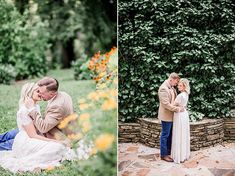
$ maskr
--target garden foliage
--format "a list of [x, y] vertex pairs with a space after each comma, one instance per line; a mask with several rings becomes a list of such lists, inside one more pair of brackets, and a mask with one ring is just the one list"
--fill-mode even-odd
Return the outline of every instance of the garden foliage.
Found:
[[88, 57], [85, 53], [83, 54], [82, 54], [80, 58], [73, 62], [72, 61], [72, 65], [74, 70], [74, 76], [75, 80], [90, 80], [91, 78], [91, 74], [89, 69], [88, 68], [88, 64], [89, 62]]
[[[52, 66], [56, 64], [62, 65], [63, 68], [70, 67], [70, 63], [65, 60], [73, 61], [82, 59], [83, 55], [85, 54], [91, 57], [93, 53], [97, 51], [97, 50], [108, 51], [112, 45], [116, 45], [116, 35], [117, 20], [116, 16], [117, 12], [116, 5], [117, 4], [116, 0], [111, 1], [103, 0], [97, 0], [95, 4], [93, 0], [66, 0], [60, 1], [48, 0], [46, 1], [37, 0], [33, 1], [39, 6], [37, 13], [41, 17], [43, 21], [47, 21], [49, 25], [48, 31], [50, 34], [50, 41], [52, 45], [51, 50], [52, 58], [51, 62]], [[79, 48], [74, 44], [77, 39], [79, 43]], [[27, 3], [23, 3], [23, 8], [27, 8]]]
[[[0, 42], [0, 60], [1, 68], [0, 83], [8, 83], [13, 78], [18, 79], [22, 79], [30, 77], [43, 75], [47, 70], [45, 51], [48, 47], [47, 40], [47, 34], [45, 31], [45, 24], [41, 22], [39, 18], [36, 18], [32, 12], [27, 11], [22, 15], [18, 12], [14, 5], [13, 1], [8, 1], [2, 0], [0, 7], [0, 25], [1, 23], [0, 34], [1, 39]], [[14, 67], [14, 71], [11, 69], [2, 69], [10, 66]]]
[[119, 117], [121, 121], [133, 121], [137, 118], [148, 117], [156, 117], [159, 103], [157, 93], [159, 87], [171, 72], [177, 72], [182, 77], [190, 79], [191, 91], [189, 99], [189, 109], [193, 112], [191, 116], [191, 120], [195, 120], [203, 116], [211, 118], [216, 118], [229, 117], [231, 108], [234, 104], [235, 86], [235, 3], [231, 0], [226, 0], [216, 1], [212, 0], [204, 1], [179, 1], [175, 0], [167, 1], [162, 0], [156, 1], [134, 0], [131, 1], [119, 0], [119, 86]]
[[[89, 164], [84, 166], [82, 169], [86, 174], [90, 175], [105, 176], [116, 175], [117, 169], [116, 171], [117, 149], [116, 135], [117, 103], [117, 50], [114, 46], [108, 53], [102, 54], [99, 52], [94, 55], [89, 62], [88, 67], [90, 72], [92, 72], [93, 78], [96, 84], [96, 90], [88, 94], [86, 98], [79, 100], [79, 110], [80, 110], [78, 114], [73, 114], [67, 117], [60, 123], [58, 127], [63, 130], [68, 129], [73, 134], [69, 134], [68, 137], [71, 141], [75, 150], [79, 145], [78, 141], [82, 139], [86, 142], [83, 143], [88, 143], [92, 140], [93, 147], [89, 153], [90, 155]], [[80, 153], [77, 153], [78, 157], [80, 156]], [[74, 121], [75, 119], [75, 123], [69, 123]], [[93, 163], [93, 167], [91, 167], [91, 163]]]

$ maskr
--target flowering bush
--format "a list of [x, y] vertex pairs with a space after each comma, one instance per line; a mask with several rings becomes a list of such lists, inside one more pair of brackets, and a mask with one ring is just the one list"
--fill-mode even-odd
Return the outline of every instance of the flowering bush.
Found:
[[[117, 143], [116, 144], [117, 110], [117, 49], [112, 47], [111, 51], [103, 55], [100, 54], [100, 52], [96, 53], [92, 58], [89, 63], [89, 70], [91, 70], [94, 79], [96, 83], [96, 90], [88, 94], [86, 99], [79, 100], [79, 107], [80, 111], [79, 114], [72, 114], [66, 118], [60, 123], [58, 127], [62, 129], [66, 132], [68, 138], [71, 140], [73, 148], [75, 148], [78, 156], [82, 159], [86, 159], [90, 156], [95, 156], [91, 158], [91, 162], [95, 162], [92, 168], [89, 167], [95, 175], [116, 175]], [[82, 155], [85, 157], [81, 158], [81, 156]]]

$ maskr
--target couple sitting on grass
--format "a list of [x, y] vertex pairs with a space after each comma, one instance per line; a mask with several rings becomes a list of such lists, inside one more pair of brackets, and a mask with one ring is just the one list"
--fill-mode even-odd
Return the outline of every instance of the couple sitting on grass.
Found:
[[[55, 140], [55, 135], [63, 136], [63, 133], [56, 127], [64, 118], [73, 113], [73, 105], [71, 97], [67, 93], [58, 91], [59, 84], [57, 80], [53, 78], [46, 77], [36, 83], [26, 83], [22, 88], [19, 103], [19, 109], [17, 113], [17, 123], [18, 129], [13, 130], [0, 135], [0, 166], [14, 173], [19, 172], [32, 171], [36, 171], [47, 168], [60, 165], [60, 162], [64, 160], [71, 159], [71, 154], [75, 155], [68, 145], [70, 144], [64, 140]], [[43, 119], [40, 113], [40, 108], [37, 103], [42, 100], [48, 101], [44, 118]]]

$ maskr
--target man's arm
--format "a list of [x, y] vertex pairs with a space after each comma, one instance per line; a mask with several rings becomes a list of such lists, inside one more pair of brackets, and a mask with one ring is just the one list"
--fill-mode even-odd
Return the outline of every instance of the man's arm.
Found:
[[32, 122], [30, 124], [24, 125], [23, 126], [26, 132], [30, 138], [40, 139], [41, 140], [48, 141], [59, 142], [59, 141], [47, 138], [43, 136], [38, 135], [36, 132], [36, 130]]
[[54, 106], [50, 108], [45, 115], [44, 120], [41, 116], [40, 113], [38, 113], [34, 108], [30, 113], [29, 111], [29, 116], [33, 119], [35, 127], [36, 127], [38, 131], [42, 133], [46, 133], [59, 124], [63, 117], [63, 108], [56, 106]]
[[173, 112], [180, 112], [181, 108], [180, 110], [180, 107], [175, 106], [170, 103], [170, 101], [168, 93], [166, 89], [160, 89], [159, 92], [159, 99], [162, 104], [164, 107], [165, 108]]

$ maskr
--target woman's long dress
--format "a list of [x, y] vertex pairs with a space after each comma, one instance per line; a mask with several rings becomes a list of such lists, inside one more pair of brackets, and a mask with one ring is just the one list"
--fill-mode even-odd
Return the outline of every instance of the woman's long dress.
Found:
[[[172, 141], [171, 156], [174, 161], [174, 162], [179, 163], [189, 159], [190, 153], [190, 131], [189, 118], [188, 111], [186, 111], [182, 112], [174, 113], [173, 123], [172, 136]], [[176, 105], [187, 107], [188, 98], [188, 94], [186, 92], [182, 92], [176, 97], [175, 102]]]
[[[31, 119], [28, 115], [28, 111], [26, 107], [22, 106], [17, 113], [17, 124], [19, 129], [19, 133], [16, 136], [12, 147], [12, 151], [4, 151], [0, 152], [0, 166], [14, 173], [21, 171], [32, 171], [37, 168], [45, 169], [49, 167], [58, 166], [60, 165], [60, 161], [64, 159], [68, 153], [68, 149], [63, 144], [55, 142], [41, 140], [29, 137], [23, 127], [25, 125], [32, 123]], [[39, 110], [39, 106], [37, 106], [38, 112]]]

